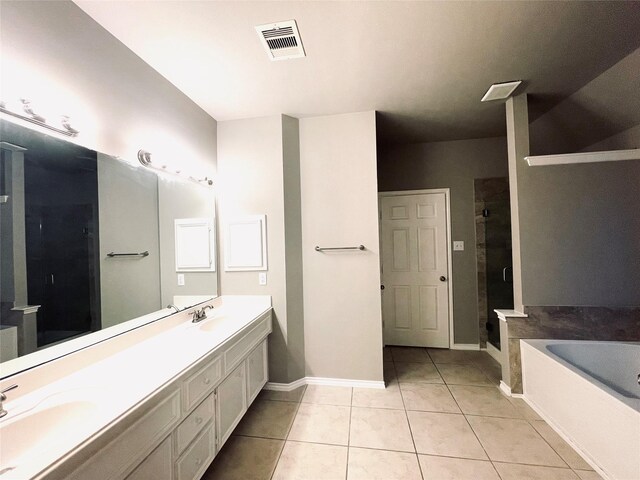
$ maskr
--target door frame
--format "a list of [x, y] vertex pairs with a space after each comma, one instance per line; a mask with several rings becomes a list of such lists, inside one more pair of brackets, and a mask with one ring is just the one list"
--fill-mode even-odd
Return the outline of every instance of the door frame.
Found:
[[[448, 264], [447, 271], [448, 280], [449, 326], [449, 348], [453, 350], [455, 343], [455, 333], [453, 317], [453, 284], [452, 261], [451, 213], [450, 204], [450, 188], [439, 188], [435, 189], [430, 189], [378, 192], [378, 203], [379, 237], [380, 265], [381, 279], [383, 274], [382, 269], [382, 248], [381, 244], [382, 240], [381, 205], [381, 199], [384, 197], [402, 196], [443, 193], [445, 196], [446, 218], [447, 254], [447, 260]], [[384, 325], [383, 327], [383, 342], [386, 347], [386, 343], [384, 337]]]

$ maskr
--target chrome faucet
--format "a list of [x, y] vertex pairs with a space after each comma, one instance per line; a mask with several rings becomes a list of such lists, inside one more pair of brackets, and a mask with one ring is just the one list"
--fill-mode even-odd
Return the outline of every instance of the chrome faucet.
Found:
[[5, 416], [8, 412], [3, 408], [2, 404], [7, 398], [7, 397], [5, 393], [18, 387], [18, 385], [14, 384], [0, 391], [0, 418]]
[[176, 313], [179, 313], [180, 311], [180, 310], [177, 306], [173, 304], [170, 304], [165, 308], [170, 309], [175, 309]]
[[198, 309], [196, 308], [192, 313], [192, 321], [193, 323], [197, 323], [205, 319], [206, 317], [206, 309], [211, 309], [215, 308], [211, 305], [206, 305], [201, 308], [202, 309]]

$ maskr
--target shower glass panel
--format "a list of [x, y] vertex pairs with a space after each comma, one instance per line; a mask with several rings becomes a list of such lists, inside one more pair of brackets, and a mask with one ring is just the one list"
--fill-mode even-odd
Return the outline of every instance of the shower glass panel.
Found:
[[486, 275], [487, 313], [487, 325], [486, 323], [488, 341], [500, 350], [500, 334], [499, 321], [495, 309], [513, 309], [512, 255], [511, 236], [510, 207], [508, 196], [490, 201], [484, 201], [483, 215], [485, 222]]

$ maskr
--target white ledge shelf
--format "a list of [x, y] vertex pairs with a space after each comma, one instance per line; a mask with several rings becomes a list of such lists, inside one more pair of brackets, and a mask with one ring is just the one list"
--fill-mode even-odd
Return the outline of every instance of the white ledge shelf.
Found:
[[532, 156], [524, 157], [530, 166], [537, 166], [556, 165], [582, 163], [589, 163], [615, 161], [632, 160], [640, 160], [640, 149], [631, 149], [627, 150], [620, 150], [593, 152]]

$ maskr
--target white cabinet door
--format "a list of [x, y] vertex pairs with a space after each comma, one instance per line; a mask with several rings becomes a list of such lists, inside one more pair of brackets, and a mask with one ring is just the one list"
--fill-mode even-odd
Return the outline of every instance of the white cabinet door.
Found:
[[267, 341], [265, 340], [253, 350], [247, 358], [246, 363], [247, 367], [248, 403], [250, 405], [258, 394], [267, 381], [268, 377], [267, 360]]
[[243, 416], [247, 409], [247, 388], [245, 368], [246, 368], [244, 361], [217, 387], [217, 395], [216, 416], [218, 420], [217, 427], [217, 450], [219, 451]]
[[151, 479], [158, 480], [173, 480], [173, 468], [171, 444], [171, 437], [169, 436], [136, 468], [132, 474], [127, 477], [127, 480], [147, 480]]

